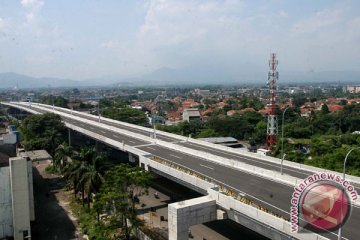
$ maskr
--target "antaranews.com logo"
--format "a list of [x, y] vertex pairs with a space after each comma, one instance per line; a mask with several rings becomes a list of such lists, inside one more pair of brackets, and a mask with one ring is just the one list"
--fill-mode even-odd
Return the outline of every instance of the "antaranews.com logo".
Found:
[[290, 219], [292, 232], [297, 232], [300, 225], [309, 227], [314, 231], [332, 231], [336, 230], [344, 224], [351, 214], [351, 201], [354, 201], [358, 199], [358, 195], [353, 185], [336, 174], [330, 173], [316, 173], [305, 178], [294, 190], [291, 200]]

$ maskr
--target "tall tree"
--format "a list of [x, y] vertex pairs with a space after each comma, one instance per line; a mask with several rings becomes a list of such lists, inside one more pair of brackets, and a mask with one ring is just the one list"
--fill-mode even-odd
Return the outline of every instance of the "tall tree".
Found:
[[58, 145], [60, 145], [65, 139], [65, 126], [61, 120], [60, 116], [52, 113], [47, 113], [40, 115], [32, 115], [25, 118], [21, 123], [20, 130], [22, 134], [23, 144], [26, 150], [45, 149], [53, 156]]
[[[111, 211], [113, 216], [111, 221], [115, 224], [118, 224], [122, 231], [124, 238], [129, 239], [133, 228], [136, 228], [143, 223], [137, 218], [136, 207], [138, 197], [146, 193], [150, 179], [150, 174], [142, 169], [140, 168], [134, 168], [124, 164], [121, 164], [114, 167], [105, 174], [105, 181], [101, 189], [99, 204], [96, 205], [98, 211]], [[127, 220], [131, 221], [131, 226], [129, 226]]]
[[59, 170], [63, 169], [64, 167], [67, 163], [69, 158], [72, 158], [73, 154], [73, 148], [65, 143], [64, 143], [60, 145], [55, 149], [55, 152], [53, 160], [54, 167], [58, 169]]
[[329, 109], [327, 104], [323, 104], [321, 108], [321, 113], [324, 114], [328, 114], [329, 113]]
[[136, 109], [128, 108], [130, 107], [121, 108], [109, 107], [111, 108], [107, 108], [102, 111], [102, 115], [104, 116], [112, 119], [126, 122], [139, 125], [143, 125], [143, 126], [148, 124], [148, 120], [147, 117], [143, 111]]

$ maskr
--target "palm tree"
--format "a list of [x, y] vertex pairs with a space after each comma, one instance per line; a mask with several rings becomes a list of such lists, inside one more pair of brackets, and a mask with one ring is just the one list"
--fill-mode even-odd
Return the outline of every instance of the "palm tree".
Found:
[[56, 168], [60, 168], [59, 169], [61, 172], [65, 166], [70, 158], [72, 158], [73, 154], [73, 148], [64, 143], [60, 145], [55, 149], [55, 151], [53, 163]]
[[75, 196], [78, 191], [82, 191], [82, 199], [83, 207], [85, 204], [85, 192], [87, 195], [88, 207], [90, 207], [91, 194], [98, 192], [103, 181], [103, 175], [105, 171], [105, 166], [106, 158], [103, 153], [97, 153], [94, 148], [83, 148], [73, 162], [66, 167], [64, 173], [65, 178], [72, 182], [74, 188], [74, 192]]
[[54, 156], [55, 152], [54, 149], [62, 142], [59, 142], [59, 139], [61, 139], [62, 133], [55, 129], [47, 129], [45, 133], [47, 137], [43, 147], [48, 150], [51, 155]]
[[84, 187], [84, 191], [86, 192], [87, 196], [87, 200], [88, 208], [90, 208], [90, 203], [91, 195], [92, 193], [96, 193], [98, 192], [103, 181], [103, 177], [101, 172], [96, 168], [96, 164], [92, 163], [94, 164], [86, 164], [84, 171], [80, 180], [80, 184]]
[[70, 164], [67, 164], [63, 171], [64, 178], [68, 181], [72, 183], [74, 192], [75, 199], [78, 191], [78, 184], [80, 180], [80, 174], [81, 162], [77, 160], [73, 160]]

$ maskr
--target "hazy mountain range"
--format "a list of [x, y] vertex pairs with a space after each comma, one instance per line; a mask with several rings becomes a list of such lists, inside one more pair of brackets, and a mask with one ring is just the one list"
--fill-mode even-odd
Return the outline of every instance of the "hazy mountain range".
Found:
[[[117, 86], [121, 87], [142, 86], [179, 85], [225, 84], [232, 84], [245, 85], [267, 83], [267, 72], [261, 72], [237, 74], [231, 72], [227, 73], [221, 72], [214, 68], [201, 69], [197, 68], [178, 69], [166, 68], [162, 68], [139, 77], [129, 78], [112, 77], [102, 78], [97, 78], [79, 81], [70, 79], [50, 78], [47, 77], [37, 78], [15, 73], [0, 73], [0, 88], [44, 88], [67, 87], [102, 86]], [[280, 73], [278, 84], [295, 83], [318, 82], [353, 83], [360, 84], [360, 71], [326, 71], [322, 72], [290, 72]]]

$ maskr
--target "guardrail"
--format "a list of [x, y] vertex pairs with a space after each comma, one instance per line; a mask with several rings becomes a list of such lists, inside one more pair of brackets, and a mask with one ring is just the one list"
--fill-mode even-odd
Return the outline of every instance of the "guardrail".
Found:
[[[281, 212], [288, 214], [287, 212], [269, 204], [248, 194], [243, 193], [243, 192], [217, 180], [212, 178], [193, 170], [172, 161], [156, 157], [149, 158], [162, 165], [166, 166], [171, 167], [187, 174], [202, 181], [210, 183], [216, 185], [220, 188], [221, 192], [232, 199], [236, 201], [251, 207], [269, 215], [273, 216], [277, 219], [282, 220], [288, 222], [288, 219], [282, 215], [274, 212], [263, 206], [262, 204], [268, 205]], [[125, 145], [101, 135], [92, 132], [74, 125], [71, 126], [71, 127], [77, 130], [85, 131], [85, 133], [101, 139], [105, 142], [118, 148], [127, 151], [133, 152], [133, 150], [138, 150], [134, 153], [144, 157], [149, 154], [145, 152], [130, 146], [125, 146]], [[26, 107], [20, 107], [25, 110], [30, 111]], [[69, 127], [72, 124], [67, 124]]]
[[[224, 146], [219, 145], [210, 143], [203, 141], [178, 135], [157, 130], [157, 134], [177, 139], [180, 141], [187, 141], [191, 143], [197, 144], [219, 150], [224, 151], [238, 155], [241, 157], [247, 157], [259, 160], [270, 162], [276, 164], [280, 164], [280, 159], [274, 157], [266, 156], [262, 156], [249, 152], [239, 152], [238, 150]], [[284, 167], [289, 167], [305, 171], [314, 172], [329, 172], [339, 174], [339, 172], [337, 172], [308, 165], [292, 162], [284, 159], [283, 164]], [[115, 120], [103, 117], [100, 118], [103, 120], [125, 126], [129, 127], [150, 133], [154, 132], [152, 129], [136, 125]], [[97, 121], [98, 116], [93, 115], [72, 110], [58, 107], [54, 107], [54, 109], [60, 109], [69, 113], [76, 112], [77, 114], [93, 118]], [[346, 175], [346, 179], [350, 180], [353, 183], [360, 184], [360, 177], [350, 175]], [[44, 104], [36, 103], [36, 106], [42, 106], [49, 110], [49, 105]], [[30, 103], [17, 102], [17, 104], [28, 105]], [[35, 102], [31, 104], [35, 107]]]
[[[214, 184], [219, 187], [220, 191], [224, 193], [228, 196], [230, 196], [239, 201], [246, 204], [277, 217], [285, 220], [289, 222], [289, 218], [285, 217], [270, 210], [256, 202], [246, 197], [247, 196], [251, 197], [251, 198], [264, 203], [264, 201], [243, 192], [217, 180], [191, 169], [184, 166], [180, 164], [172, 162], [172, 161], [161, 158], [157, 156], [153, 156], [149, 159], [183, 172], [191, 176], [193, 176], [209, 183]], [[287, 212], [274, 206], [271, 206], [276, 208], [277, 210], [288, 214]]]

